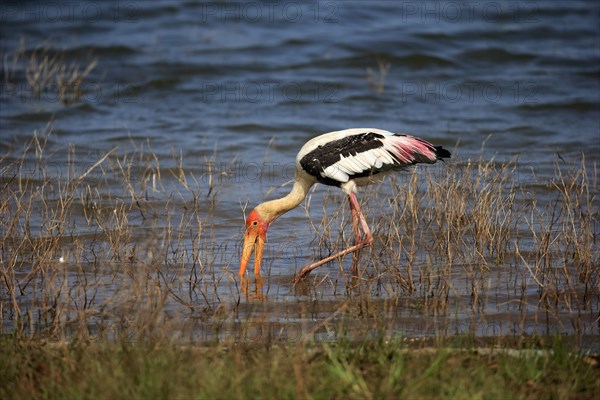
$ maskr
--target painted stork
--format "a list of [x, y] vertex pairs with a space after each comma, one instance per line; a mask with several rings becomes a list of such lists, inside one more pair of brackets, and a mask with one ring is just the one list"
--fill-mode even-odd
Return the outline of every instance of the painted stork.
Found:
[[296, 158], [295, 182], [291, 191], [286, 197], [261, 203], [247, 216], [245, 236], [240, 263], [239, 276], [243, 280], [246, 267], [254, 250], [254, 271], [256, 276], [260, 278], [260, 268], [267, 231], [273, 221], [302, 202], [311, 187], [316, 183], [339, 187], [348, 195], [353, 221], [354, 245], [328, 257], [304, 267], [294, 276], [294, 281], [301, 279], [314, 269], [330, 261], [372, 244], [373, 238], [356, 196], [357, 187], [372, 183], [386, 172], [419, 163], [432, 164], [441, 159], [450, 158], [451, 153], [440, 146], [435, 146], [424, 140], [413, 136], [376, 129], [354, 128], [322, 134], [308, 141], [300, 150]]

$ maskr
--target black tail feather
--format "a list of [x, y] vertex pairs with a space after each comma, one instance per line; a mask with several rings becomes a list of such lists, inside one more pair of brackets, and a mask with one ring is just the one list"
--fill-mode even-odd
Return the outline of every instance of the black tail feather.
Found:
[[451, 153], [447, 150], [445, 149], [441, 146], [435, 146], [436, 156], [439, 160], [446, 158], [450, 158], [451, 157]]

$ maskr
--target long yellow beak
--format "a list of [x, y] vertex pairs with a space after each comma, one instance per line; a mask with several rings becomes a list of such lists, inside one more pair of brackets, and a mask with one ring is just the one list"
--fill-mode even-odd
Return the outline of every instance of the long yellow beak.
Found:
[[260, 274], [260, 267], [262, 259], [265, 240], [264, 235], [252, 230], [247, 230], [244, 241], [240, 263], [239, 273], [240, 279], [244, 275], [247, 265], [254, 250], [254, 272], [258, 277]]

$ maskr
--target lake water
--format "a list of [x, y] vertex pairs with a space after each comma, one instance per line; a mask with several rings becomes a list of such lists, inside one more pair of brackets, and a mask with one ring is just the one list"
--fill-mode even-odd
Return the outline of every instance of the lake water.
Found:
[[[231, 244], [220, 257], [225, 271], [236, 271], [243, 223], [243, 209], [286, 192], [290, 188], [279, 186], [293, 178], [293, 159], [304, 142], [317, 134], [352, 127], [373, 127], [417, 135], [451, 150], [458, 161], [481, 156], [504, 161], [519, 157], [522, 171], [535, 170], [536, 180], [551, 177], [557, 160], [576, 164], [583, 154], [591, 170], [600, 153], [600, 3], [589, 1], [539, 2], [488, 1], [476, 2], [353, 1], [195, 2], [154, 1], [142, 2], [39, 2], [29, 1], [0, 4], [0, 49], [4, 64], [0, 105], [0, 149], [5, 167], [18, 159], [34, 132], [51, 132], [44, 157], [59, 177], [65, 177], [70, 145], [75, 147], [77, 174], [81, 174], [113, 148], [121, 156], [149, 143], [160, 164], [165, 182], [174, 179], [167, 171], [178, 164], [198, 178], [193, 187], [197, 193], [208, 194], [207, 174], [215, 177], [211, 215], [211, 237], [216, 245]], [[273, 224], [269, 239], [273, 246], [289, 240], [300, 246], [293, 255], [266, 258], [273, 276], [268, 299], [281, 307], [310, 298], [293, 291], [287, 278], [315, 253], [308, 245], [316, 235], [301, 207]], [[69, 105], [62, 102], [55, 84], [41, 85], [37, 93], [28, 82], [27, 61], [33, 54], [60, 55], [67, 63], [96, 64], [80, 85], [80, 92]], [[324, 189], [319, 187], [313, 200], [317, 221]], [[330, 306], [324, 306], [312, 320], [327, 318]], [[414, 319], [396, 320], [406, 328], [421, 317], [413, 312]], [[332, 212], [344, 198], [331, 191], [338, 202], [328, 202]], [[508, 321], [512, 312], [503, 310], [495, 318]], [[598, 325], [590, 324], [584, 334], [598, 334]], [[338, 296], [328, 292], [325, 301], [341, 301]], [[598, 301], [588, 314], [598, 315]], [[423, 327], [408, 332], [431, 331]]]

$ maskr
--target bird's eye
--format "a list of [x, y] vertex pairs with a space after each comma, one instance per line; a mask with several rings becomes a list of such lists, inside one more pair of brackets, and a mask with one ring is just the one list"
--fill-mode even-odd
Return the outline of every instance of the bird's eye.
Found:
[[256, 226], [258, 223], [257, 221], [253, 221], [252, 225]]

